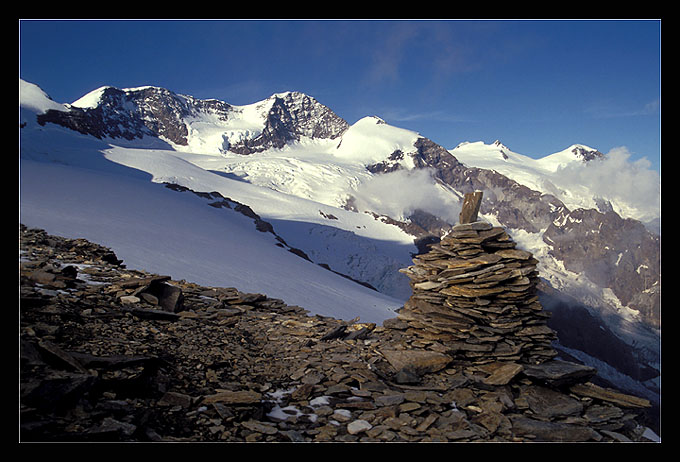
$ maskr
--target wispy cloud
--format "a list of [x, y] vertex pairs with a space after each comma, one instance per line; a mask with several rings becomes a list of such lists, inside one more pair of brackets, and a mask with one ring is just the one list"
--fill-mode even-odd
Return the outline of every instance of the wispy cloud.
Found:
[[418, 24], [406, 22], [396, 22], [385, 36], [381, 42], [378, 42], [372, 53], [372, 60], [367, 72], [368, 79], [370, 83], [378, 83], [398, 81], [400, 74], [400, 66], [405, 58], [407, 49], [414, 39], [421, 31]]
[[654, 100], [640, 107], [624, 108], [620, 104], [608, 102], [594, 104], [586, 108], [584, 112], [594, 118], [599, 119], [624, 118], [642, 116], [659, 115], [661, 103], [659, 98]]
[[656, 100], [646, 104], [642, 110], [643, 114], [655, 114], [659, 113], [661, 105], [660, 99], [656, 99]]
[[[474, 54], [475, 44], [465, 39], [460, 32], [461, 24], [449, 21], [395, 21], [386, 28], [380, 29], [383, 34], [374, 42], [371, 52], [371, 61], [367, 71], [367, 80], [372, 84], [399, 83], [408, 73], [417, 72], [421, 82], [438, 81], [452, 74], [478, 69], [479, 64]], [[471, 24], [465, 24], [467, 29]]]
[[369, 54], [369, 62], [365, 70], [365, 82], [373, 85], [398, 84], [417, 81], [419, 86], [430, 89], [439, 85], [445, 87], [457, 76], [497, 68], [517, 60], [524, 59], [537, 48], [535, 37], [518, 34], [507, 35], [503, 22], [454, 20], [421, 20], [419, 21], [398, 21], [388, 22], [377, 27], [372, 40], [364, 45]]
[[396, 109], [387, 109], [381, 113], [381, 117], [392, 122], [398, 122], [429, 121], [453, 123], [460, 122], [469, 122], [473, 119], [469, 117], [453, 113], [443, 110], [436, 110], [425, 112], [414, 112], [404, 109]]

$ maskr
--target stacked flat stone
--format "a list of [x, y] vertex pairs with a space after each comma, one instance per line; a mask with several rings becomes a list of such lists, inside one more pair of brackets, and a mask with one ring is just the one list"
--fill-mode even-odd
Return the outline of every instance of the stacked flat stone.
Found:
[[538, 262], [531, 253], [516, 248], [516, 244], [503, 228], [485, 222], [478, 221], [458, 225], [427, 253], [413, 258], [414, 265], [399, 271], [410, 277], [413, 294], [399, 313], [399, 318], [407, 323], [411, 332], [421, 337], [443, 343], [454, 359], [480, 364], [496, 361], [513, 361], [531, 364], [539, 364], [553, 358], [557, 354], [550, 344], [557, 336], [546, 324], [549, 313], [542, 310], [536, 291], [537, 273], [536, 266]]

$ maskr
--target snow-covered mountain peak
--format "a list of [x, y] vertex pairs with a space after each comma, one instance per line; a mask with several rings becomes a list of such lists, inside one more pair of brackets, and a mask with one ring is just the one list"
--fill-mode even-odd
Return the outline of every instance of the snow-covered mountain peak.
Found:
[[357, 121], [343, 134], [334, 153], [337, 158], [360, 163], [367, 166], [382, 162], [388, 159], [400, 160], [403, 167], [414, 168], [409, 156], [404, 155], [416, 151], [414, 144], [421, 136], [416, 132], [387, 124], [383, 119], [373, 116], [368, 116]]
[[605, 156], [598, 150], [582, 144], [574, 144], [563, 150], [549, 155], [537, 160], [543, 168], [554, 172], [561, 168], [563, 168], [572, 163], [584, 163], [594, 159], [599, 159]]
[[91, 109], [97, 107], [101, 103], [102, 97], [105, 91], [113, 87], [107, 86], [102, 86], [86, 94], [77, 100], [69, 104], [71, 105], [69, 106], [84, 109]]
[[494, 169], [501, 171], [496, 168], [504, 164], [514, 164], [518, 166], [525, 165], [531, 169], [553, 172], [570, 164], [587, 162], [594, 159], [603, 158], [603, 154], [598, 150], [582, 144], [574, 144], [563, 150], [537, 159], [515, 152], [510, 149], [500, 141], [497, 140], [490, 144], [486, 144], [482, 141], [471, 142], [467, 141], [460, 143], [450, 152], [462, 162], [470, 166]]
[[386, 124], [385, 120], [377, 116], [373, 115], [374, 116], [367, 116], [359, 120], [365, 121], [363, 122], [366, 123], [371, 123], [371, 122], [379, 125], [380, 124]]
[[588, 161], [599, 158], [603, 158], [604, 154], [597, 150], [581, 144], [576, 144], [578, 145], [573, 145], [569, 148], [573, 154], [580, 158], [584, 161]]
[[471, 142], [467, 141], [461, 143], [449, 152], [462, 162], [470, 166], [477, 166], [485, 168], [491, 168], [498, 163], [516, 163], [520, 164], [524, 161], [526, 156], [512, 152], [508, 147], [498, 140], [490, 144], [486, 144], [482, 141]]
[[304, 101], [311, 101], [317, 103], [316, 99], [304, 93], [297, 91], [287, 91], [275, 93], [266, 100], [280, 99], [290, 103], [298, 103]]
[[384, 119], [374, 115], [370, 115], [372, 116], [366, 116], [360, 119], [352, 125], [355, 127], [358, 126], [384, 125], [387, 125]]
[[493, 144], [493, 146], [495, 146], [500, 149], [509, 149], [508, 147], [503, 144], [500, 140], [495, 140]]
[[105, 85], [89, 92], [74, 102], [70, 103], [69, 107], [74, 107], [82, 109], [93, 109], [101, 105], [106, 103], [107, 98], [109, 98], [113, 95], [123, 95], [130, 97], [137, 93], [145, 91], [149, 91], [168, 94], [173, 93], [168, 90], [155, 86], [144, 86], [125, 88], [118, 88], [109, 85]]
[[34, 113], [43, 113], [49, 110], [68, 111], [68, 106], [53, 101], [51, 97], [38, 86], [32, 83], [19, 79], [20, 107], [22, 109], [28, 110]]

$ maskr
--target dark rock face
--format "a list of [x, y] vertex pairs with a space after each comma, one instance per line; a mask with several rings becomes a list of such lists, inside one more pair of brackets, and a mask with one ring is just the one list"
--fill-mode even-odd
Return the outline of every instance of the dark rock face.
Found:
[[539, 291], [539, 297], [546, 310], [550, 312], [551, 316], [548, 321], [548, 326], [558, 332], [560, 346], [583, 352], [606, 363], [622, 373], [636, 380], [643, 382], [660, 375], [660, 371], [645, 365], [636, 355], [635, 350], [624, 342], [609, 329], [602, 325], [602, 321], [592, 316], [584, 306], [564, 296], [554, 297]]
[[291, 92], [286, 94], [283, 98], [277, 96], [277, 101], [286, 108], [287, 112], [290, 117], [287, 124], [289, 130], [297, 135], [298, 140], [300, 136], [306, 136], [315, 139], [335, 139], [342, 135], [349, 127], [349, 124], [327, 107], [321, 104], [313, 98], [298, 92]]
[[376, 174], [383, 173], [389, 173], [398, 170], [402, 168], [398, 161], [403, 160], [404, 154], [402, 151], [397, 149], [385, 160], [381, 162], [374, 164], [366, 166], [366, 169], [372, 173]]
[[588, 162], [595, 159], [602, 159], [604, 156], [604, 154], [597, 150], [588, 150], [581, 146], [577, 146], [572, 149], [572, 153], [583, 161]]
[[252, 139], [246, 140], [230, 147], [230, 151], [241, 154], [250, 154], [272, 148], [281, 148], [293, 141], [299, 141], [302, 136], [318, 139], [335, 139], [345, 132], [350, 125], [328, 108], [307, 95], [297, 92], [290, 92], [283, 95], [276, 95], [272, 97], [274, 101], [266, 117], [266, 122], [261, 134]]
[[577, 209], [566, 215], [563, 220], [551, 223], [545, 231], [543, 240], [552, 246], [551, 254], [563, 262], [568, 270], [584, 274], [592, 281], [602, 287], [609, 287], [623, 304], [639, 310], [644, 320], [652, 326], [660, 327], [660, 292], [659, 288], [660, 274], [660, 237], [649, 232], [640, 221], [624, 219], [612, 211], [604, 213], [591, 209]]
[[[54, 123], [100, 139], [104, 137], [119, 138], [130, 140], [147, 136], [162, 136], [179, 145], [187, 145], [188, 130], [182, 119], [192, 113], [190, 102], [196, 101], [175, 94], [167, 90], [153, 87], [128, 92], [108, 86], [102, 93], [100, 104], [93, 108], [82, 108], [74, 107], [68, 112], [50, 110], [38, 116], [38, 121], [42, 126], [46, 123]], [[206, 106], [210, 108], [211, 104], [203, 105], [197, 102], [197, 107]], [[224, 111], [228, 108], [220, 108]]]

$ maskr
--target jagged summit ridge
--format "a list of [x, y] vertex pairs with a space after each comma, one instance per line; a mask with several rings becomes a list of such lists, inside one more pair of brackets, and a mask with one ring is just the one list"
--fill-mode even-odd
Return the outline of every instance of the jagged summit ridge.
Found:
[[271, 101], [271, 106], [265, 117], [265, 122], [261, 133], [251, 140], [247, 140], [244, 144], [230, 150], [242, 154], [248, 154], [264, 150], [272, 147], [281, 148], [292, 141], [298, 141], [304, 137], [315, 139], [336, 139], [349, 128], [349, 124], [315, 99], [300, 92], [287, 92], [273, 95], [266, 101]]
[[595, 159], [604, 157], [603, 153], [595, 149], [582, 145], [574, 145], [569, 148], [573, 154], [581, 159], [585, 162]]

